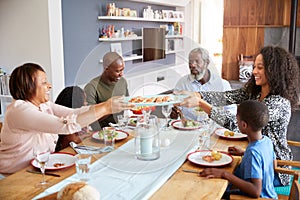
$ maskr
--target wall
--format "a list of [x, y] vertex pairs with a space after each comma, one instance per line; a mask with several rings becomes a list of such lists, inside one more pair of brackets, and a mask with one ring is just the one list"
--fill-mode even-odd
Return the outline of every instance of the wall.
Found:
[[[99, 33], [99, 29], [110, 24], [114, 24], [116, 29], [123, 27], [127, 30], [127, 29], [136, 31], [142, 27], [159, 27], [160, 23], [150, 22], [126, 21], [116, 21], [98, 20], [99, 15], [103, 16], [106, 15], [106, 4], [113, 1], [107, 0], [102, 1], [96, 0], [88, 0], [84, 1], [80, 0], [62, 0], [62, 13], [64, 52], [65, 80], [66, 85], [83, 85], [93, 78], [102, 73], [102, 65], [99, 61], [106, 52], [110, 51], [110, 42], [98, 42]], [[166, 59], [159, 61], [143, 63], [139, 62], [126, 62], [125, 72], [125, 76], [132, 71], [140, 70], [150, 65], [153, 69], [157, 66], [157, 62], [160, 65], [174, 64], [175, 60], [174, 55], [169, 55]], [[115, 0], [116, 6], [120, 8], [125, 8], [125, 7], [137, 10], [138, 16], [142, 16], [143, 9], [150, 5], [152, 6], [153, 10], [160, 10], [164, 9], [171, 10], [175, 10], [175, 7], [156, 5], [152, 5], [148, 3], [143, 3]], [[122, 42], [122, 48], [124, 55], [131, 51], [132, 40], [126, 42]]]
[[[52, 96], [56, 96], [57, 92], [60, 91], [64, 84], [63, 73], [64, 73], [62, 64], [63, 54], [61, 53], [62, 45], [61, 41], [59, 21], [55, 20], [56, 17], [60, 18], [60, 1], [46, 0], [28, 0], [24, 1], [16, 0], [0, 0], [0, 45], [0, 67], [4, 67], [9, 74], [15, 67], [27, 62], [32, 62], [40, 64], [46, 71], [48, 79], [53, 85]], [[55, 18], [52, 20], [49, 16]]]

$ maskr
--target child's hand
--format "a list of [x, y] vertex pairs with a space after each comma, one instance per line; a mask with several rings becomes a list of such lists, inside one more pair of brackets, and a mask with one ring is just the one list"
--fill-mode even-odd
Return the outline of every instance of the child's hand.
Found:
[[228, 147], [228, 153], [232, 154], [233, 155], [240, 156], [244, 155], [244, 150], [236, 146], [232, 146], [234, 147]]
[[204, 169], [201, 173], [200, 171], [200, 176], [208, 178], [222, 178], [222, 174], [226, 171], [222, 169], [212, 168], [208, 168]]

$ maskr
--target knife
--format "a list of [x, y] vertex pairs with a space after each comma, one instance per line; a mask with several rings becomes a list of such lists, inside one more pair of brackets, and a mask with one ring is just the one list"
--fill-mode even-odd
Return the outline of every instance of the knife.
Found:
[[[57, 177], [61, 177], [59, 176], [61, 175], [52, 173], [46, 172], [45, 171], [45, 175], [46, 175]], [[28, 170], [27, 171], [27, 172], [37, 174], [42, 174], [40, 171]]]
[[202, 171], [191, 170], [183, 169], [184, 172], [193, 173], [201, 174], [199, 173]]

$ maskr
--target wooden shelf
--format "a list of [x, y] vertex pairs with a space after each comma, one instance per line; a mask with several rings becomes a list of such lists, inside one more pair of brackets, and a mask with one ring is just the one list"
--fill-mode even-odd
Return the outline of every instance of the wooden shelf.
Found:
[[98, 16], [98, 19], [101, 20], [116, 20], [133, 21], [141, 21], [158, 22], [164, 23], [171, 22], [179, 22], [184, 23], [184, 21], [185, 20], [176, 18], [172, 19], [151, 19], [139, 17], [132, 17], [116, 16]]
[[138, 36], [136, 37], [130, 37], [116, 38], [99, 38], [99, 41], [105, 42], [106, 40], [106, 42], [121, 41], [125, 41], [129, 40], [127, 41], [134, 40], [142, 40], [142, 36]]
[[180, 38], [180, 39], [185, 37], [181, 35], [166, 35], [165, 38], [168, 39], [173, 39]]
[[[143, 59], [143, 56], [141, 55], [137, 55], [135, 56], [124, 56], [123, 59], [124, 61], [128, 61], [137, 60]], [[98, 62], [103, 63], [103, 60], [102, 59]]]
[[170, 54], [175, 53], [184, 52], [184, 49], [182, 49], [178, 50], [166, 51], [165, 55], [166, 54]]

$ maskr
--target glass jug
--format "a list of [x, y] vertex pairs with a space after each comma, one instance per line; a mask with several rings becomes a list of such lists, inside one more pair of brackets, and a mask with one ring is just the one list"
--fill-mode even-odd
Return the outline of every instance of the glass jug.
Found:
[[155, 160], [159, 158], [160, 156], [159, 132], [158, 121], [157, 117], [154, 115], [150, 115], [139, 119], [137, 123], [136, 130], [135, 145], [135, 149], [136, 157], [141, 160]]

